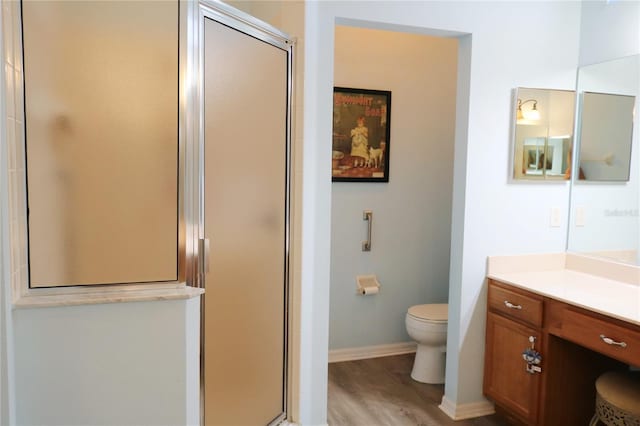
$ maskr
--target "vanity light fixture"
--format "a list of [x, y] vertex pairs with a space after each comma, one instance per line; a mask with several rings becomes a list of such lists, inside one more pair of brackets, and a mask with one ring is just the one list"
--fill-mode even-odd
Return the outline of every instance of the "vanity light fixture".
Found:
[[[517, 119], [518, 121], [526, 119], [527, 120], [537, 121], [540, 120], [540, 113], [537, 109], [537, 100], [533, 99], [529, 99], [524, 101], [524, 103], [521, 99], [517, 99]], [[531, 110], [526, 111], [524, 114], [522, 110], [522, 105], [523, 105], [529, 102], [533, 102], [533, 106], [532, 106]]]

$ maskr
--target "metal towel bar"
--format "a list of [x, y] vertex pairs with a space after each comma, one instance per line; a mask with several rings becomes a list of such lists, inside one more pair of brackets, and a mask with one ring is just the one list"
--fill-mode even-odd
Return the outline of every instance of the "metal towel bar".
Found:
[[363, 213], [363, 220], [367, 221], [368, 222], [367, 231], [367, 240], [363, 241], [362, 244], [362, 251], [371, 251], [372, 241], [372, 211], [366, 209]]

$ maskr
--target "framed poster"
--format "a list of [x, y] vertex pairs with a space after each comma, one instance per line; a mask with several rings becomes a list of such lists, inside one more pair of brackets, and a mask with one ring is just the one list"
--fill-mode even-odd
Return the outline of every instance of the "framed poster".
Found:
[[391, 92], [375, 90], [334, 87], [333, 102], [332, 182], [388, 182], [389, 178], [390, 118], [391, 100]]

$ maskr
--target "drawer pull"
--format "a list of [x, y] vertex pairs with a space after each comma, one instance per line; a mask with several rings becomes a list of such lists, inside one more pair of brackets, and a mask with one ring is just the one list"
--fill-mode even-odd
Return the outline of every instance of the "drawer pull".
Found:
[[521, 310], [522, 308], [522, 306], [520, 305], [515, 305], [506, 300], [505, 299], [504, 303], [507, 308]]
[[609, 345], [613, 345], [618, 346], [622, 348], [626, 348], [627, 347], [627, 343], [625, 342], [617, 342], [612, 339], [601, 334], [600, 337], [602, 340], [604, 342]]

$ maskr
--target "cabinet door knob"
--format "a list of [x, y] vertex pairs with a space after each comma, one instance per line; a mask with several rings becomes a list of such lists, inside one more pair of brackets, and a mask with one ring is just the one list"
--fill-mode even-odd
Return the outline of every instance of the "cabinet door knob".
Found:
[[520, 305], [515, 305], [506, 300], [505, 299], [504, 303], [507, 308], [512, 309], [516, 309], [521, 310], [522, 308], [522, 306]]
[[606, 335], [601, 334], [600, 337], [602, 341], [609, 345], [611, 345], [618, 346], [622, 348], [626, 348], [627, 346], [626, 342], [618, 342], [610, 338], [605, 336]]

